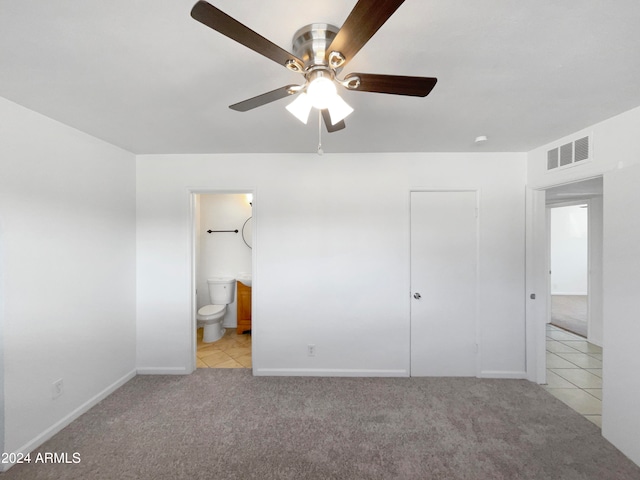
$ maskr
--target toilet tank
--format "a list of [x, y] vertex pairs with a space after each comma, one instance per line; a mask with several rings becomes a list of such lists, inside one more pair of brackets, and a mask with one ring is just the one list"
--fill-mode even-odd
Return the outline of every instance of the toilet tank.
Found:
[[235, 279], [231, 277], [212, 277], [207, 280], [211, 303], [217, 305], [231, 304], [234, 300], [235, 288]]

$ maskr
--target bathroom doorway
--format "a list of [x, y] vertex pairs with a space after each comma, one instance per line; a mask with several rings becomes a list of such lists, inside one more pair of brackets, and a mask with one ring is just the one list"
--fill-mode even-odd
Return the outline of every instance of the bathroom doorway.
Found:
[[[206, 191], [192, 192], [192, 286], [193, 353], [196, 368], [252, 368], [252, 339], [251, 322], [254, 256], [253, 251], [254, 235], [253, 226], [253, 191]], [[228, 301], [216, 301], [213, 280], [226, 279], [233, 292]], [[218, 314], [206, 315], [211, 311], [220, 311], [223, 307], [224, 313], [221, 320]]]

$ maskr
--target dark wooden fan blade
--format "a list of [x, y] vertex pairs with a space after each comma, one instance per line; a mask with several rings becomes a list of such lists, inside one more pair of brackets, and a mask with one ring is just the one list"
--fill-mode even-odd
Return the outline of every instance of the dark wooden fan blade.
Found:
[[399, 7], [405, 0], [359, 0], [349, 15], [345, 22], [332, 42], [327, 52], [335, 51], [340, 53], [344, 56], [345, 62], [341, 65], [346, 65]]
[[345, 81], [357, 77], [360, 81], [359, 85], [355, 88], [347, 87], [349, 90], [412, 96], [424, 97], [428, 95], [437, 83], [437, 79], [429, 77], [420, 77], [389, 75], [354, 73], [350, 73], [345, 77]]
[[345, 122], [342, 120], [334, 125], [332, 125], [330, 115], [328, 109], [324, 109], [320, 111], [322, 112], [322, 117], [326, 128], [329, 133], [332, 133], [344, 129], [346, 126]]
[[295, 63], [301, 67], [304, 63], [293, 55], [260, 35], [215, 7], [204, 1], [198, 1], [192, 9], [191, 16], [196, 20], [243, 45], [268, 58], [284, 66], [290, 61]]
[[232, 105], [228, 108], [241, 112], [245, 112], [283, 98], [293, 95], [298, 92], [293, 92], [290, 90], [294, 87], [298, 87], [298, 85], [288, 85], [277, 89]]

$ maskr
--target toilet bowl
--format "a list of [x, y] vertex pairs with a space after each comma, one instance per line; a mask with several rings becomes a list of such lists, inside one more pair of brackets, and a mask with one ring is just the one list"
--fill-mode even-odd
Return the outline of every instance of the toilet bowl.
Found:
[[200, 308], [197, 313], [197, 328], [204, 327], [203, 342], [208, 343], [217, 341], [224, 335], [225, 331], [222, 325], [227, 308], [226, 305], [207, 305]]
[[225, 315], [227, 311], [227, 305], [233, 303], [235, 290], [235, 279], [231, 277], [214, 277], [207, 280], [208, 287], [211, 304], [203, 306], [196, 312], [197, 328], [204, 327], [203, 340], [204, 343], [210, 343], [218, 340], [224, 335], [225, 330], [222, 326]]

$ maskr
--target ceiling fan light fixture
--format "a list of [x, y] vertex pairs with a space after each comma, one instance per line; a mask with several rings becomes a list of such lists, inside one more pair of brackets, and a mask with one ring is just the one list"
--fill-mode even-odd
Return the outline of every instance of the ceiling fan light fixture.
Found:
[[329, 78], [323, 76], [319, 76], [310, 82], [306, 92], [313, 107], [320, 110], [327, 108], [334, 100], [337, 95], [336, 87], [334, 81]]
[[346, 101], [336, 94], [331, 101], [327, 108], [330, 116], [332, 125], [335, 125], [339, 122], [343, 120], [355, 110], [346, 102]]
[[311, 101], [306, 93], [302, 91], [293, 102], [286, 106], [286, 109], [302, 122], [307, 125], [309, 115], [312, 107]]

